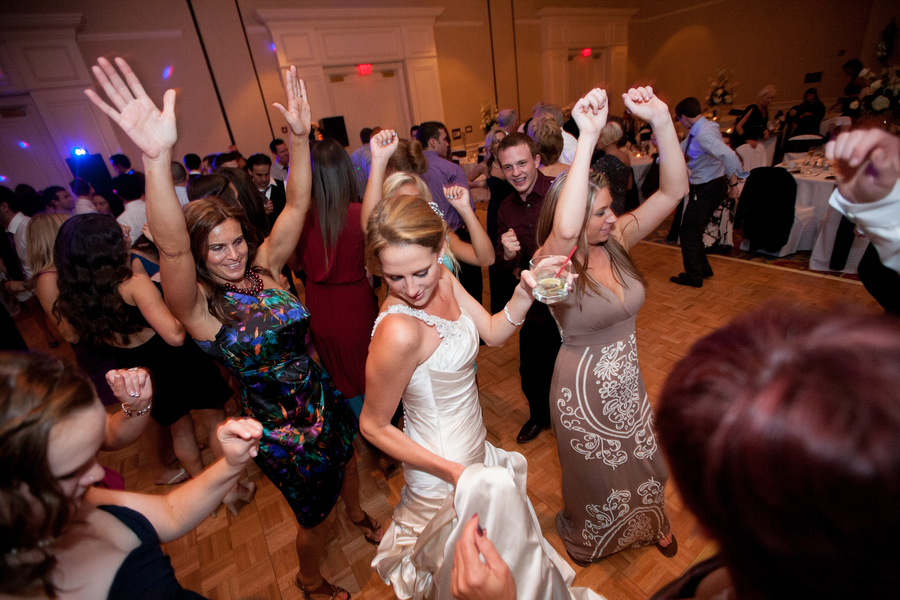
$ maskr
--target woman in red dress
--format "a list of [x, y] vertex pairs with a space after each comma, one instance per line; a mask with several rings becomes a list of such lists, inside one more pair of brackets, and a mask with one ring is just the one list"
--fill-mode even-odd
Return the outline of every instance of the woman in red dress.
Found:
[[358, 419], [365, 392], [365, 367], [371, 333], [378, 311], [377, 300], [366, 274], [364, 263], [365, 235], [361, 226], [361, 204], [355, 201], [359, 197], [352, 163], [343, 147], [336, 140], [326, 139], [317, 143], [312, 150], [313, 176], [311, 207], [297, 249], [297, 254], [306, 274], [306, 304], [313, 317], [310, 324], [312, 338], [323, 365], [331, 376], [336, 386], [347, 399]]

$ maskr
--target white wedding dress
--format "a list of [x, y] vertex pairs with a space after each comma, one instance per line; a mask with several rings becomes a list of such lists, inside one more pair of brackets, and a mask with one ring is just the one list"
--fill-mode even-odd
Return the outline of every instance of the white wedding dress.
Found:
[[399, 313], [415, 317], [435, 328], [442, 341], [433, 354], [416, 369], [403, 395], [406, 435], [429, 451], [468, 467], [460, 479], [456, 494], [452, 485], [428, 473], [403, 465], [405, 482], [400, 501], [371, 564], [384, 582], [391, 584], [398, 599], [450, 599], [450, 576], [455, 545], [466, 522], [475, 514], [508, 565], [517, 583], [518, 599], [548, 600], [561, 597], [584, 598], [603, 598], [584, 588], [569, 588], [574, 578], [574, 571], [542, 536], [539, 523], [526, 493], [527, 463], [521, 454], [496, 448], [486, 441], [473, 364], [478, 351], [478, 334], [471, 317], [463, 310], [458, 321], [448, 321], [404, 305], [392, 305], [375, 321], [375, 329], [386, 315]]

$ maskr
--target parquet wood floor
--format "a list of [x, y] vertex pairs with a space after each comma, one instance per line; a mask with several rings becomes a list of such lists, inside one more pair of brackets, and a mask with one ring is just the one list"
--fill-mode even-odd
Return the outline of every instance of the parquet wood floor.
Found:
[[[654, 403], [669, 370], [695, 339], [721, 326], [736, 315], [771, 301], [789, 302], [815, 312], [838, 300], [881, 312], [859, 283], [768, 267], [716, 256], [708, 258], [716, 274], [699, 289], [671, 285], [668, 278], [682, 270], [679, 249], [641, 242], [632, 253], [650, 283], [647, 299], [637, 319], [638, 353], [648, 394]], [[214, 600], [227, 600], [231, 598], [289, 600], [301, 598], [292, 582], [299, 568], [293, 542], [297, 525], [285, 501], [272, 484], [251, 465], [250, 476], [259, 484], [257, 498], [234, 517], [222, 506], [214, 518], [207, 518], [193, 533], [165, 546], [182, 584]], [[496, 349], [482, 346], [477, 361], [483, 413], [489, 441], [501, 448], [523, 452], [530, 466], [528, 491], [546, 538], [565, 557], [555, 523], [556, 512], [561, 509], [560, 474], [553, 433], [545, 432], [529, 445], [519, 446], [514, 439], [527, 416], [527, 404], [519, 388], [517, 338]], [[576, 585], [589, 587], [612, 600], [642, 600], [715, 548], [691, 514], [683, 508], [675, 485], [669, 484], [666, 509], [681, 548], [675, 558], [667, 559], [652, 547], [622, 552], [587, 568], [576, 567]], [[338, 521], [322, 567], [326, 578], [350, 591], [354, 598], [377, 599], [394, 597], [389, 587], [382, 583], [369, 566], [375, 550], [345, 518], [343, 504], [338, 502]], [[357, 440], [364, 509], [386, 525], [403, 483], [402, 474], [385, 480], [362, 440]], [[101, 456], [102, 463], [123, 473], [129, 490], [163, 494], [167, 488], [154, 486], [137, 446]], [[23, 333], [34, 349], [49, 351], [28, 316], [21, 319]], [[71, 356], [71, 351], [61, 347], [52, 353]], [[485, 278], [485, 304], [489, 287]]]

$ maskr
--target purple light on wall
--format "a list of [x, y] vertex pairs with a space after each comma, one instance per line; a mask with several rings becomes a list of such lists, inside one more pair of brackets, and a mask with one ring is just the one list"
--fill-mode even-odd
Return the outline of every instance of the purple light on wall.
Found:
[[275, 43], [271, 43], [270, 46], [270, 51], [274, 53], [275, 51], [276, 53], [276, 47]]
[[8, 177], [3, 175], [0, 175], [0, 182], [6, 182], [8, 179]]
[[20, 141], [18, 144], [20, 148], [24, 149], [28, 149], [30, 146], [27, 142], [23, 141]]
[[173, 69], [171, 65], [166, 67], [163, 71], [163, 79], [166, 80], [171, 76]]

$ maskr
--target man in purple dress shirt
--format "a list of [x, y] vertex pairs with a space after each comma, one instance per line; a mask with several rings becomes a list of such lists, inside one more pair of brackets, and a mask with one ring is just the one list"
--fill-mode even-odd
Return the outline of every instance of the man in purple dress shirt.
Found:
[[[463, 241], [470, 242], [469, 233], [461, 217], [445, 197], [444, 188], [453, 185], [462, 186], [469, 190], [466, 174], [459, 165], [445, 159], [449, 154], [450, 145], [446, 128], [442, 123], [430, 121], [420, 124], [416, 135], [423, 148], [428, 164], [428, 170], [421, 176], [427, 185], [434, 201], [438, 204], [450, 229], [454, 231]], [[481, 268], [460, 262], [460, 281], [469, 294], [482, 302], [483, 282]], [[475, 210], [474, 201], [470, 192], [470, 206]]]

